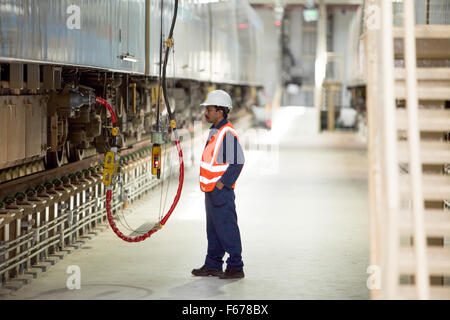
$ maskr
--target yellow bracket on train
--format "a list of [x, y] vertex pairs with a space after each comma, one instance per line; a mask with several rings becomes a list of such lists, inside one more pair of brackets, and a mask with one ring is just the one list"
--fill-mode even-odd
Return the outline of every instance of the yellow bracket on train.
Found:
[[[110, 186], [115, 183], [119, 169], [120, 161], [120, 157], [118, 156], [117, 147], [113, 146], [110, 151], [106, 153], [105, 158], [103, 170], [103, 184], [106, 186]], [[113, 127], [111, 133], [114, 137], [118, 135], [119, 131], [118, 127]]]
[[117, 148], [113, 147], [110, 151], [106, 153], [103, 171], [103, 184], [106, 186], [111, 186], [115, 181], [117, 176], [119, 165], [119, 158], [117, 154]]

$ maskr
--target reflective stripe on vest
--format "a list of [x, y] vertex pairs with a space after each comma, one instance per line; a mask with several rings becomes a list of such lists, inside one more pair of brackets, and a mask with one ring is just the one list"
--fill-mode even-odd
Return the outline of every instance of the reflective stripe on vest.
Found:
[[[230, 132], [238, 139], [237, 133], [234, 129], [230, 122], [229, 122], [223, 126], [213, 135], [203, 151], [202, 159], [200, 165], [200, 187], [203, 192], [211, 192], [214, 188], [217, 182], [222, 176], [228, 167], [230, 165], [228, 164], [217, 163], [217, 156], [221, 146], [226, 133]], [[231, 186], [234, 190], [235, 185]]]

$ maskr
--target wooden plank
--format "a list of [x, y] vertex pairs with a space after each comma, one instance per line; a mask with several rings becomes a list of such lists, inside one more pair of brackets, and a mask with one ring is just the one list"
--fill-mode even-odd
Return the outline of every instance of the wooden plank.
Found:
[[[418, 80], [443, 80], [450, 81], [450, 68], [446, 67], [439, 67], [435, 68], [417, 68], [417, 76]], [[395, 79], [398, 80], [405, 80], [405, 68], [395, 68]]]
[[[437, 287], [432, 286], [430, 289], [430, 299], [437, 300], [449, 300], [450, 298], [450, 288], [448, 287]], [[398, 299], [408, 299], [410, 300], [417, 299], [417, 296], [416, 287], [411, 285], [401, 285], [403, 286], [399, 286], [398, 297]]]
[[[417, 93], [419, 100], [450, 100], [450, 81], [442, 80], [429, 80], [425, 81], [423, 80], [419, 80], [417, 86]], [[405, 81], [401, 80], [395, 80], [395, 99], [406, 99], [406, 88]]]
[[[423, 141], [423, 139], [420, 143], [421, 153], [421, 162], [425, 164], [441, 164], [450, 163], [450, 143], [435, 141]], [[408, 141], [399, 141], [399, 146], [398, 151], [399, 161], [406, 164], [409, 160], [409, 150]]]
[[[450, 275], [450, 251], [446, 248], [432, 247], [428, 247], [426, 251], [428, 263], [428, 270], [430, 274], [437, 275]], [[399, 262], [399, 268], [402, 273], [410, 274], [414, 274], [416, 269], [416, 254], [414, 248], [401, 248], [399, 254], [400, 255]]]
[[[450, 212], [442, 210], [436, 209], [429, 209], [424, 211], [425, 221], [425, 230], [428, 237], [439, 237], [450, 236]], [[400, 212], [400, 231], [402, 235], [413, 236], [413, 224], [412, 213], [406, 210]]]
[[[423, 194], [425, 200], [434, 201], [442, 201], [450, 199], [450, 176], [440, 175], [430, 175], [424, 174], [422, 178]], [[410, 198], [410, 178], [408, 174], [400, 175], [400, 189], [403, 196], [408, 199]]]
[[[416, 39], [416, 55], [417, 59], [430, 60], [442, 60], [450, 58], [450, 39]], [[404, 55], [404, 44], [403, 39], [394, 39], [394, 53], [395, 59], [403, 59]], [[432, 64], [435, 62], [431, 62]]]
[[[450, 131], [450, 109], [419, 109], [419, 127], [421, 131], [430, 131], [443, 132]], [[397, 126], [399, 130], [407, 130], [407, 118], [406, 109], [402, 108], [403, 109], [397, 109]]]
[[[415, 34], [416, 38], [423, 39], [450, 39], [450, 25], [415, 25]], [[403, 26], [395, 26], [393, 31], [394, 35], [394, 38], [404, 38], [404, 30]]]

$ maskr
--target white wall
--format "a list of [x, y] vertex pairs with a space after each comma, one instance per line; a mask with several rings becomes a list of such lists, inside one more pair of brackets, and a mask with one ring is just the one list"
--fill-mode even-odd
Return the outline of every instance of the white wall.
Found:
[[341, 105], [344, 107], [349, 107], [351, 98], [350, 94], [346, 88], [350, 80], [352, 80], [353, 68], [357, 68], [356, 53], [351, 51], [352, 46], [350, 46], [351, 36], [351, 28], [353, 20], [356, 18], [356, 11], [344, 10], [338, 9], [334, 11], [333, 30], [333, 51], [341, 56], [342, 56], [343, 68], [342, 80], [343, 84], [342, 89], [342, 98]]
[[272, 98], [280, 79], [280, 52], [279, 39], [280, 27], [275, 25], [275, 18], [273, 10], [257, 8], [255, 10], [261, 18], [264, 28], [264, 32], [263, 47], [260, 52], [262, 64], [261, 68], [263, 68], [262, 72], [264, 80], [264, 84], [267, 95]]

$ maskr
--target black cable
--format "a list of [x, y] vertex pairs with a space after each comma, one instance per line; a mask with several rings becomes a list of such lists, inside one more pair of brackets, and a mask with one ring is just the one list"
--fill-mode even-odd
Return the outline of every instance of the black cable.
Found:
[[161, 89], [162, 69], [163, 68], [162, 61], [162, 53], [163, 33], [163, 0], [161, 0], [160, 3], [160, 37], [159, 68], [158, 86], [157, 103], [157, 114], [156, 121], [157, 131], [161, 130], [160, 129], [160, 93]]
[[[167, 46], [165, 54], [163, 67], [162, 82], [162, 88], [165, 101], [168, 114], [169, 114], [169, 118], [170, 120], [174, 120], [169, 101], [167, 93], [166, 82], [166, 70], [171, 46]], [[173, 17], [168, 37], [168, 41], [172, 41], [173, 33], [177, 16], [178, 6], [178, 0], [175, 0], [174, 11]]]

